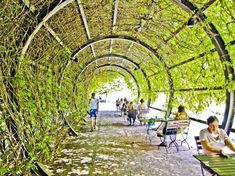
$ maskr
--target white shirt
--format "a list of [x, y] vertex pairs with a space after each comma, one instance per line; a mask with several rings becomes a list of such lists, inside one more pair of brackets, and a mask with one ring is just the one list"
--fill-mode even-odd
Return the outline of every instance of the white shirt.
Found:
[[143, 103], [141, 105], [140, 103], [138, 107], [139, 113], [139, 117], [147, 117], [148, 111], [148, 110], [147, 106]]
[[[205, 129], [201, 130], [200, 133], [200, 139], [201, 141], [208, 140], [210, 144], [211, 145], [212, 145], [220, 149], [221, 149], [225, 150], [223, 149], [227, 148], [224, 142], [228, 137], [228, 136], [224, 130], [223, 129], [219, 129], [219, 134], [215, 135], [209, 132], [207, 127], [206, 129]], [[203, 153], [206, 154], [213, 154], [213, 152], [209, 151], [204, 148], [203, 149]]]
[[98, 99], [93, 98], [91, 99], [90, 100], [90, 105], [91, 109], [98, 109]]

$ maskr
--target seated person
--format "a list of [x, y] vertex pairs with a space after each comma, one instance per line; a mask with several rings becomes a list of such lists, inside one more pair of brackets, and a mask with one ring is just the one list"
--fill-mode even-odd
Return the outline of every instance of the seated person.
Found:
[[[189, 116], [188, 115], [185, 111], [185, 107], [181, 105], [178, 107], [178, 112], [174, 115], [176, 115], [174, 119], [175, 120], [189, 120]], [[186, 128], [181, 128], [183, 127], [179, 128], [178, 127], [177, 133], [179, 134], [185, 131]]]
[[[181, 105], [178, 107], [178, 112], [176, 113], [171, 113], [175, 115], [174, 120], [189, 120], [189, 116], [188, 115], [185, 111], [185, 107]], [[166, 130], [166, 123], [162, 123], [162, 126], [158, 129], [163, 131], [162, 133], [164, 134]], [[177, 133], [180, 133], [184, 131], [184, 129], [181, 129], [177, 130]], [[159, 133], [161, 133], [160, 131]]]
[[228, 136], [224, 130], [220, 128], [219, 127], [219, 122], [216, 116], [210, 116], [207, 120], [208, 128], [200, 130], [200, 138], [204, 154], [211, 154], [215, 153], [220, 154], [224, 154], [224, 151], [229, 149], [233, 152], [235, 152], [235, 146], [228, 137]]
[[175, 120], [188, 120], [189, 118], [188, 114], [185, 112], [185, 107], [181, 105], [178, 107], [178, 112], [174, 114], [176, 115], [174, 119]]

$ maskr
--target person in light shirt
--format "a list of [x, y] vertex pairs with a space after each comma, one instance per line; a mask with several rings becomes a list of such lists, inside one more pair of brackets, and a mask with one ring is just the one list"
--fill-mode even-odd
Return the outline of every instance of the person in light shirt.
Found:
[[[138, 113], [139, 111], [138, 118], [140, 122], [140, 125], [142, 125], [142, 124], [141, 120], [144, 119], [148, 118], [147, 117], [147, 113], [148, 115], [149, 110], [147, 106], [144, 102], [144, 99], [141, 99], [140, 102], [141, 104], [138, 105]], [[142, 123], [145, 125], [146, 125], [146, 122]]]
[[95, 97], [95, 93], [92, 93], [91, 95], [91, 99], [89, 101], [90, 107], [90, 111], [89, 115], [90, 113], [91, 123], [91, 131], [96, 128], [96, 117], [97, 117], [96, 113], [98, 112], [99, 104], [99, 100]]
[[204, 154], [227, 154], [234, 153], [235, 151], [235, 146], [229, 138], [225, 131], [223, 129], [219, 128], [219, 122], [216, 116], [210, 116], [207, 120], [208, 128], [200, 130], [200, 138]]

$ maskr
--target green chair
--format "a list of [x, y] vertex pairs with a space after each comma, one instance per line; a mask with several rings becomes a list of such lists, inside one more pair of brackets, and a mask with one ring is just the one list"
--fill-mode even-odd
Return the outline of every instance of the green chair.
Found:
[[[203, 154], [202, 146], [199, 136], [194, 136], [195, 141], [198, 154], [201, 155], [199, 154]], [[202, 176], [204, 176], [204, 172], [202, 164], [201, 165], [200, 163], [201, 167]]]

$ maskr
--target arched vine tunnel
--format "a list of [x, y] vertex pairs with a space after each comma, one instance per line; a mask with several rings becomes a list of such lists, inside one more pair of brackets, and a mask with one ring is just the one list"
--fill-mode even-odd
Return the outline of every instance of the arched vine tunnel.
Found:
[[[33, 0], [2, 0], [0, 7], [1, 42], [0, 47], [0, 120], [1, 164], [1, 174], [28, 173], [36, 161], [46, 162], [50, 157], [48, 153], [57, 152], [61, 142], [67, 133], [77, 134], [73, 124], [82, 124], [86, 115], [87, 103], [91, 92], [102, 86], [107, 82], [111, 82], [119, 77], [123, 77], [136, 98], [145, 97], [148, 101], [149, 107], [165, 112], [165, 116], [169, 116], [172, 110], [180, 104], [186, 105], [191, 111], [200, 112], [206, 109], [213, 101], [217, 104], [225, 104], [221, 126], [229, 133], [235, 132], [233, 124], [234, 116], [234, 92], [235, 26], [235, 1], [198, 0], [196, 1], [180, 0], [51, 0], [39, 1]], [[165, 105], [166, 109], [159, 109], [151, 105], [163, 92], [166, 96]], [[202, 119], [194, 117], [191, 119], [204, 123]], [[36, 162], [37, 168], [41, 167]]]

